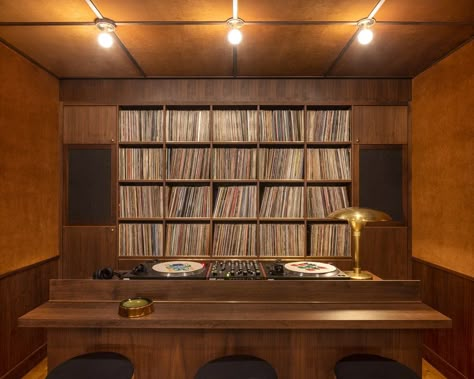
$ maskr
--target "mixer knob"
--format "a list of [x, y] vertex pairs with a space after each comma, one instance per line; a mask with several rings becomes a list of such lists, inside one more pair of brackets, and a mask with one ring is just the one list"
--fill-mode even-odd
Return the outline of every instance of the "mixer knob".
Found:
[[235, 274], [234, 270], [231, 270], [230, 273], [231, 276], [235, 276]]
[[256, 276], [260, 276], [261, 272], [258, 270], [256, 270], [255, 274]]
[[248, 272], [247, 274], [247, 271], [243, 271], [243, 276], [247, 276]]
[[274, 267], [275, 272], [278, 273], [283, 273], [284, 269], [284, 268], [283, 264], [275, 264]]

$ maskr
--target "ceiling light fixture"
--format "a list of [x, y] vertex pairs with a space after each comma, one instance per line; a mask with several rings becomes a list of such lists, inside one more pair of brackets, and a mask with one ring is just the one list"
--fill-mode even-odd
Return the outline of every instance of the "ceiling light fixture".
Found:
[[230, 28], [230, 30], [227, 37], [229, 42], [233, 45], [238, 45], [242, 40], [242, 34], [240, 28], [244, 25], [244, 21], [238, 17], [237, 12], [238, 14], [238, 0], [233, 0], [233, 17], [227, 20], [227, 24]]
[[104, 18], [99, 18], [95, 20], [96, 26], [101, 32], [98, 37], [98, 41], [99, 45], [105, 48], [110, 48], [113, 44], [114, 39], [113, 38], [113, 34], [115, 30], [116, 26], [112, 20]]
[[373, 32], [369, 29], [375, 24], [376, 20], [373, 18], [365, 18], [361, 20], [360, 19], [357, 23], [358, 28], [359, 26], [359, 31], [357, 37], [360, 44], [366, 45], [368, 44], [372, 41], [373, 37]]

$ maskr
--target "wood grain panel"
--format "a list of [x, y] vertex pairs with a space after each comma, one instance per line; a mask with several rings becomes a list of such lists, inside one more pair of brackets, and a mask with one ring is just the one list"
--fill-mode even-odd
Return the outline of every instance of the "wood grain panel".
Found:
[[378, 304], [321, 304], [297, 303], [285, 304], [226, 302], [166, 302], [158, 301], [154, 303], [155, 312], [142, 318], [131, 320], [118, 315], [118, 302], [102, 301], [88, 302], [47, 302], [18, 320], [20, 326], [56, 328], [68, 327], [73, 328], [125, 328], [148, 329], [272, 329], [280, 330], [285, 329], [342, 329], [346, 330], [377, 329], [417, 329], [448, 328], [451, 324], [450, 320], [444, 315], [421, 303], [404, 304], [400, 303]]
[[450, 0], [419, 0], [415, 2], [408, 0], [400, 0], [396, 1], [389, 1], [383, 4], [376, 16], [377, 21], [414, 21], [437, 22], [474, 22], [474, 3], [470, 0], [458, 0], [454, 2]]
[[422, 281], [422, 301], [453, 319], [452, 328], [444, 330], [432, 330], [424, 333], [424, 357], [429, 361], [448, 378], [461, 378], [466, 379], [474, 377], [474, 363], [472, 358], [474, 354], [474, 343], [473, 339], [474, 331], [474, 282], [472, 278], [462, 276], [418, 259], [414, 259], [413, 266], [413, 277]]
[[120, 46], [115, 42], [111, 48], [105, 49], [99, 46], [97, 40], [99, 32], [95, 25], [88, 25], [84, 26], [0, 26], [0, 36], [5, 40], [49, 70], [59, 77], [100, 77], [104, 78], [117, 77], [140, 77], [141, 75]]
[[384, 77], [398, 77], [415, 76], [425, 69], [433, 62], [441, 58], [452, 50], [456, 46], [458, 46], [471, 37], [473, 31], [472, 26], [464, 25], [459, 26], [451, 25], [405, 25], [401, 26], [395, 25], [377, 24], [374, 28], [374, 39], [369, 45], [361, 45], [355, 40], [350, 46], [329, 74], [334, 75]]
[[17, 0], [2, 2], [2, 11], [0, 14], [0, 22], [82, 22], [89, 22], [94, 20], [95, 16], [84, 0], [61, 0], [60, 4], [54, 0]]
[[474, 61], [474, 40], [470, 43], [413, 80], [414, 98], [412, 112], [412, 133], [413, 147], [412, 156], [413, 210], [413, 256], [474, 277], [474, 235], [471, 228], [474, 223], [474, 168], [473, 151], [474, 131], [472, 117], [474, 106], [474, 74], [472, 62]]
[[405, 279], [410, 277], [410, 258], [408, 250], [408, 246], [407, 227], [368, 226], [363, 229], [360, 243], [361, 269], [372, 272], [383, 279]]
[[198, 0], [170, 1], [140, 0], [140, 5], [138, 6], [135, 0], [94, 0], [94, 3], [102, 13], [115, 20], [128, 21], [135, 21], [139, 20], [150, 21], [221, 21], [224, 23], [228, 18], [232, 16], [232, 2], [225, 0]]
[[59, 94], [58, 81], [0, 43], [0, 81], [1, 85], [0, 102], [0, 239], [0, 275], [44, 260], [59, 254], [59, 215], [60, 179], [59, 156], [59, 129], [58, 124]]
[[0, 356], [0, 378], [19, 378], [37, 364], [45, 355], [46, 332], [39, 328], [19, 328], [17, 318], [48, 300], [49, 287], [48, 282], [50, 278], [57, 278], [58, 268], [58, 262], [57, 257], [10, 274], [0, 278], [0, 297], [6, 306], [0, 307], [0, 337], [2, 349]]
[[64, 123], [63, 140], [65, 144], [83, 144], [87, 143], [96, 144], [107, 144], [114, 143], [117, 139], [117, 108], [114, 106], [64, 106], [63, 111]]
[[[247, 25], [241, 29], [243, 36], [243, 41], [237, 48], [237, 75], [254, 77], [263, 76], [323, 76], [354, 33], [354, 26], [348, 25], [308, 25], [304, 26], [272, 25]], [[277, 41], [293, 41], [290, 43], [281, 43]]]
[[139, 294], [163, 301], [194, 301], [215, 302], [220, 301], [269, 302], [285, 303], [298, 302], [359, 302], [363, 303], [392, 302], [398, 301], [405, 302], [414, 302], [419, 301], [419, 283], [415, 281], [337, 281], [236, 281], [148, 280], [126, 281], [112, 280], [108, 281], [76, 280], [60, 280], [51, 282], [51, 288], [50, 299], [56, 301], [64, 301], [71, 300], [90, 301], [104, 299], [116, 301]]
[[280, 379], [308, 378], [325, 379], [332, 377], [335, 362], [344, 356], [356, 352], [360, 353], [364, 352], [383, 355], [394, 359], [421, 373], [421, 354], [419, 350], [420, 336], [418, 331], [358, 331], [292, 330], [268, 331], [257, 330], [235, 331], [211, 330], [159, 330], [115, 329], [50, 329], [48, 339], [48, 350], [50, 369], [67, 359], [85, 352], [110, 350], [118, 352], [130, 358], [135, 367], [137, 376], [141, 379], [158, 378], [188, 379], [194, 377], [198, 369], [208, 361], [225, 355], [240, 354], [250, 354], [268, 361], [275, 369]]
[[405, 106], [354, 106], [352, 111], [353, 125], [353, 140], [362, 144], [408, 144], [408, 108]]
[[228, 26], [223, 25], [155, 26], [124, 25], [117, 29], [117, 34], [148, 76], [232, 76], [232, 47], [227, 41]]
[[355, 2], [350, 0], [292, 0], [291, 3], [285, 0], [259, 0], [258, 2], [250, 0], [239, 0], [239, 16], [246, 21], [340, 21], [356, 21], [367, 16], [376, 4], [370, 0], [364, 0]]
[[280, 104], [329, 104], [333, 105], [342, 104], [366, 105], [387, 104], [406, 104], [411, 98], [411, 81], [406, 79], [390, 79], [380, 80], [358, 79], [216, 79], [200, 80], [196, 79], [166, 80], [61, 80], [61, 100], [68, 103], [105, 104], [182, 104], [219, 104], [223, 105], [248, 104], [267, 104], [271, 105]]
[[116, 238], [116, 228], [110, 227], [63, 227], [63, 250], [61, 258], [62, 278], [92, 278], [93, 273], [99, 269], [107, 267], [115, 267], [117, 246]]

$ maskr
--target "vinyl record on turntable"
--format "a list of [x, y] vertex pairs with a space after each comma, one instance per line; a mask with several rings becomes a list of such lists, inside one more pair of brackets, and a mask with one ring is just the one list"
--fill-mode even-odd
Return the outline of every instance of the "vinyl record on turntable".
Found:
[[205, 270], [205, 265], [202, 263], [191, 261], [170, 261], [168, 262], [164, 262], [158, 263], [152, 266], [152, 268], [158, 275], [168, 277], [177, 277], [192, 276], [197, 275], [201, 273]]
[[320, 262], [304, 261], [298, 261], [296, 262], [290, 262], [285, 264], [284, 267], [285, 271], [290, 275], [297, 276], [307, 276], [311, 277], [326, 276], [331, 276], [336, 274], [339, 270], [335, 266], [325, 263]]

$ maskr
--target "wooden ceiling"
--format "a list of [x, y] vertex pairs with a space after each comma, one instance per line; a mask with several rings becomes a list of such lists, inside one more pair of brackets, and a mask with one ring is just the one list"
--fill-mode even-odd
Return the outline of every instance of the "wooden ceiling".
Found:
[[[374, 40], [370, 45], [360, 45], [355, 38], [357, 21], [368, 16], [378, 4], [377, 0], [240, 0], [238, 16], [245, 21], [242, 44], [232, 48], [226, 38], [228, 28], [225, 21], [232, 16], [232, 0], [60, 0], [24, 0], [6, 1], [0, 0], [0, 40], [29, 59], [59, 78], [126, 78], [157, 77], [170, 78], [195, 77], [413, 77], [472, 38], [474, 27], [474, 0], [386, 0], [375, 15]], [[88, 3], [92, 3], [103, 17], [114, 20], [117, 24], [115, 44], [109, 49], [99, 48], [96, 39], [99, 32], [94, 23], [96, 16]]]

